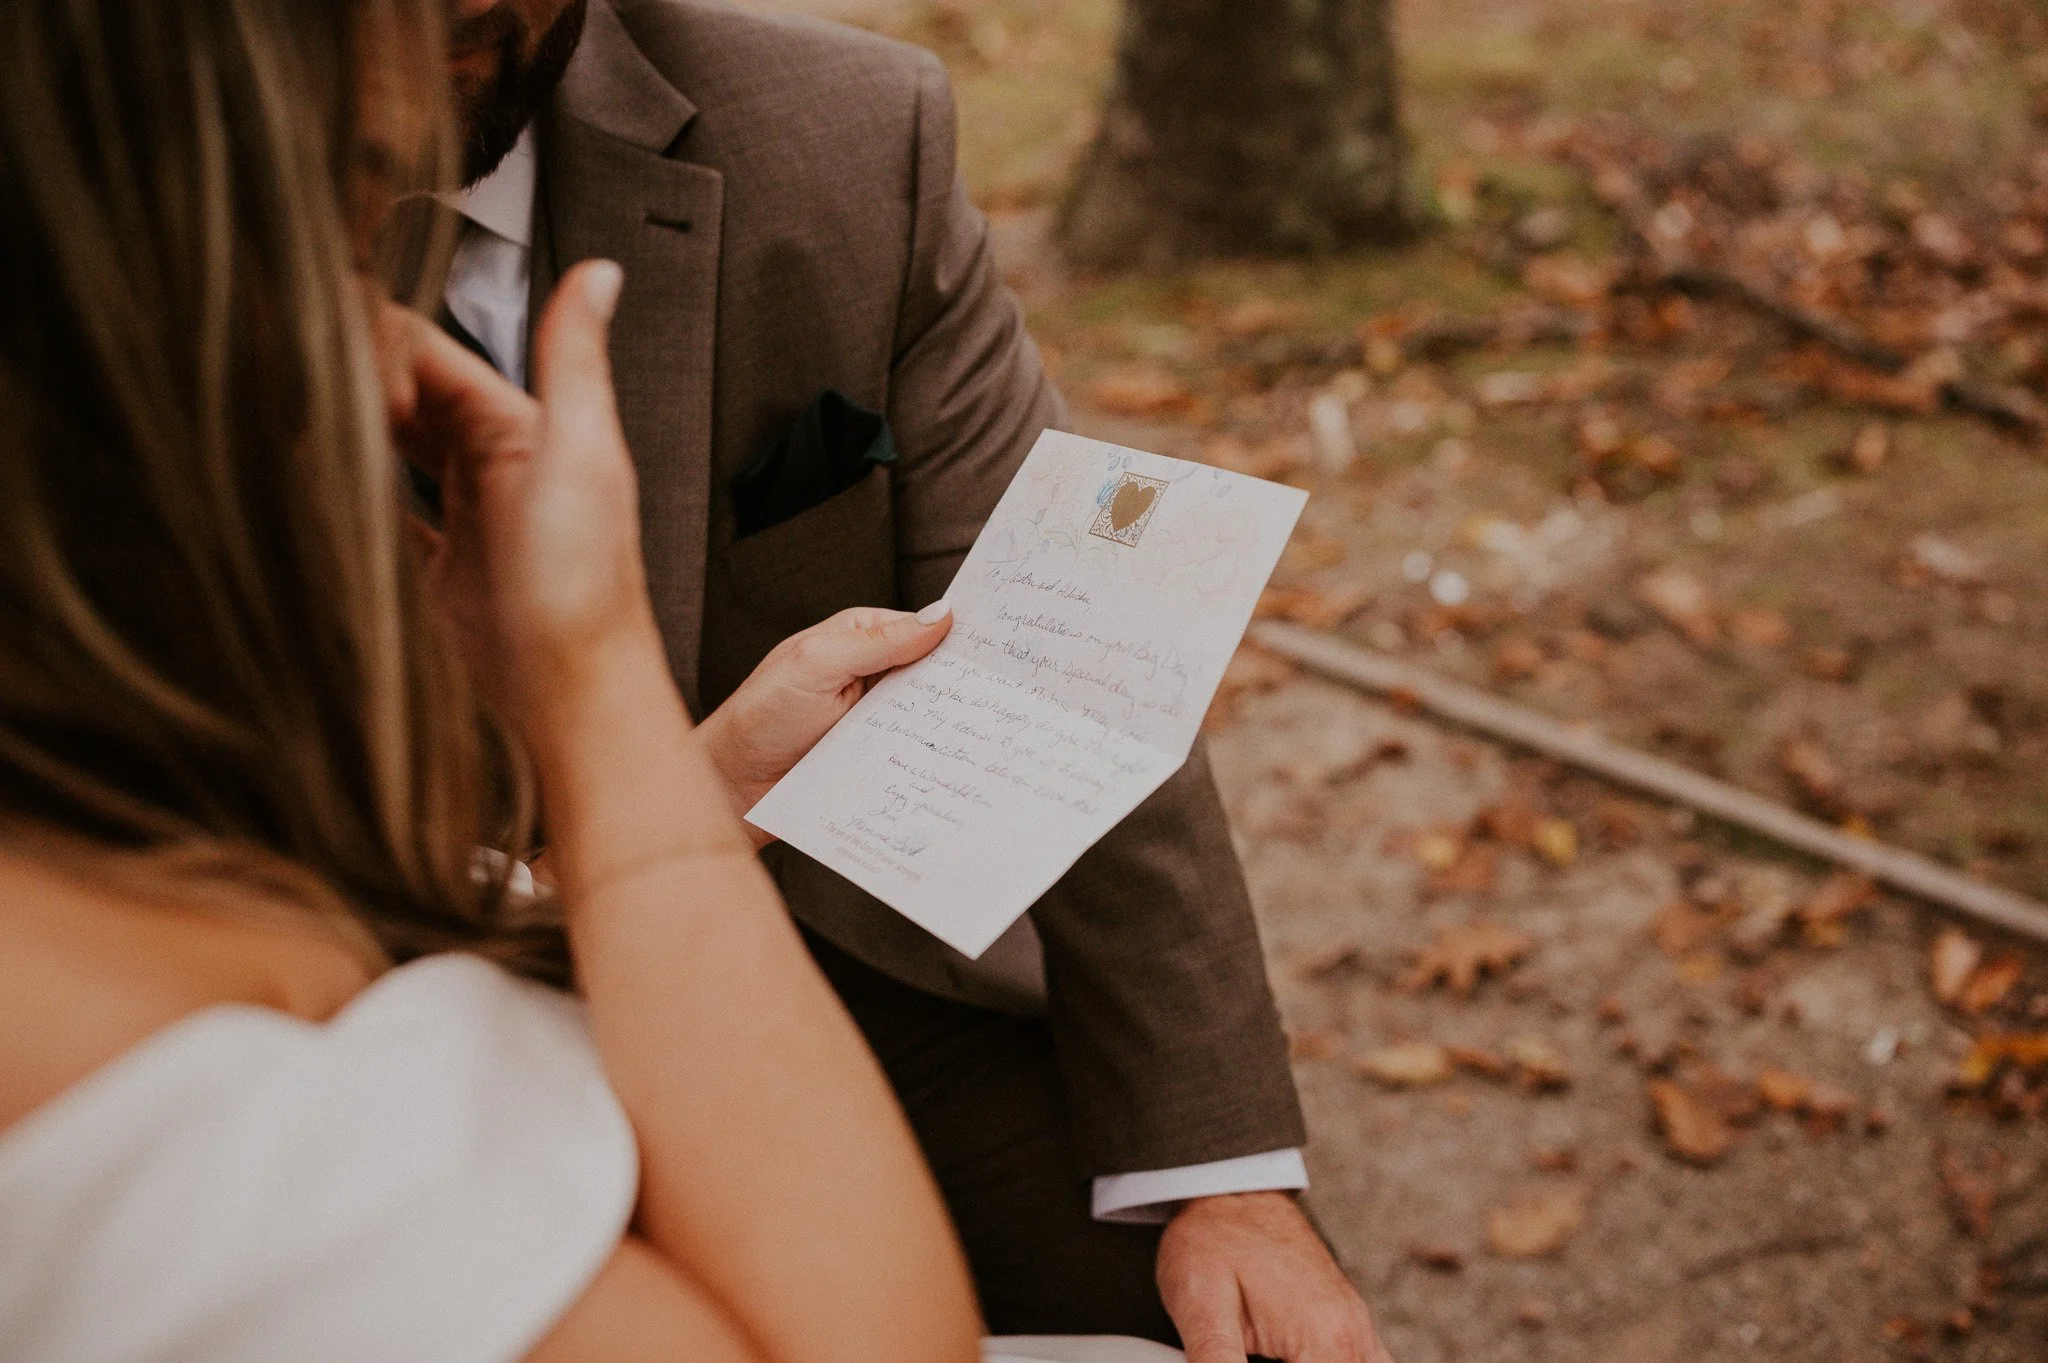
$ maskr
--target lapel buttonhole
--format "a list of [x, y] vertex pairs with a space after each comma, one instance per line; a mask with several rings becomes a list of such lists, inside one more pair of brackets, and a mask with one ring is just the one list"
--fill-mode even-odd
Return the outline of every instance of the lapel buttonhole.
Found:
[[690, 220], [664, 216], [659, 214], [649, 213], [645, 220], [650, 225], [681, 233], [688, 233], [692, 231], [692, 224]]

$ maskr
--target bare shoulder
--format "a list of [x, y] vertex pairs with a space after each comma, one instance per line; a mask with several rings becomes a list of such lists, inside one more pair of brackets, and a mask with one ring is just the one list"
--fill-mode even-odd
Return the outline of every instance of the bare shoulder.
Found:
[[121, 896], [18, 858], [0, 856], [0, 1063], [0, 1132], [163, 1028], [208, 1007], [242, 1002], [313, 1016], [332, 1012], [369, 982], [366, 971], [345, 951], [315, 934], [228, 921]]

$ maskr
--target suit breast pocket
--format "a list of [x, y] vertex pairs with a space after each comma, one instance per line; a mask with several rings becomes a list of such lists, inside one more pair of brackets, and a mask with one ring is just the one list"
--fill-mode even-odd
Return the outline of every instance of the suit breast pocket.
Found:
[[734, 543], [727, 556], [734, 603], [745, 616], [748, 633], [760, 632], [771, 644], [853, 606], [893, 606], [896, 598], [890, 469], [878, 465], [850, 487], [799, 514]]

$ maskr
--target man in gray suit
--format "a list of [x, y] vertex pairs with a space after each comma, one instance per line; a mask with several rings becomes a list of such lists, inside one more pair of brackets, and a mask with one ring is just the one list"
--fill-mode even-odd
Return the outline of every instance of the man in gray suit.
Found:
[[[954, 167], [954, 112], [944, 70], [930, 54], [848, 29], [688, 0], [458, 0], [451, 62], [468, 140], [464, 231], [446, 296], [449, 327], [523, 382], [528, 324], [560, 271], [588, 256], [620, 260], [628, 278], [612, 333], [621, 418], [639, 470], [649, 583], [678, 683], [699, 715], [719, 704], [778, 641], [853, 605], [915, 608], [938, 598], [1039, 432], [1066, 419]], [[818, 959], [882, 1059], [939, 1179], [996, 1333], [1121, 1333], [1184, 1341], [1196, 1363], [1269, 1356], [1316, 1361], [1383, 1358], [1366, 1312], [1297, 1204], [1304, 1130], [1243, 884], [1204, 752], [1099, 845], [981, 962], [966, 961], [820, 865], [778, 847], [767, 858]]]

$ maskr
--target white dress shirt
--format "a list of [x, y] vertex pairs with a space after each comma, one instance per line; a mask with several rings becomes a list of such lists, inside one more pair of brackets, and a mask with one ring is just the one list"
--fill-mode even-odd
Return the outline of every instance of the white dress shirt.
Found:
[[[532, 225], [538, 170], [536, 145], [530, 127], [495, 171], [454, 199], [465, 221], [444, 296], [451, 315], [480, 342], [501, 372], [524, 387], [526, 380]], [[1301, 1151], [1290, 1148], [1191, 1166], [1099, 1177], [1093, 1183], [1092, 1212], [1098, 1221], [1164, 1222], [1188, 1199], [1225, 1194], [1306, 1188], [1308, 1180]]]

